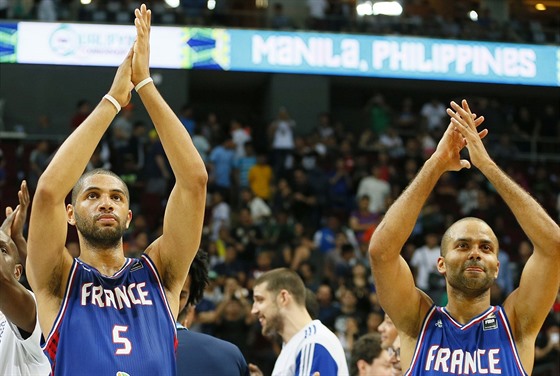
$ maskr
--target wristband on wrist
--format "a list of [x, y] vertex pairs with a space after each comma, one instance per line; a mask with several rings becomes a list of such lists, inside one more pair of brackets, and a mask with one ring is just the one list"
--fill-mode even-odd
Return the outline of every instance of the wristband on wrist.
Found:
[[136, 92], [137, 92], [143, 87], [149, 83], [154, 81], [153, 80], [151, 77], [147, 77], [136, 85], [135, 88]]
[[103, 98], [107, 100], [113, 104], [117, 111], [117, 115], [120, 112], [121, 108], [121, 106], [117, 100], [109, 94], [105, 94]]

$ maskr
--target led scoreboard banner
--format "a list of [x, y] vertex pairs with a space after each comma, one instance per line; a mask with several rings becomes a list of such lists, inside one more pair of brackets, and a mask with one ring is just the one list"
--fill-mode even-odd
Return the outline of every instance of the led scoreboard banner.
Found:
[[[484, 42], [406, 37], [252, 30], [153, 26], [152, 31], [151, 66], [157, 68], [182, 69], [214, 69], [228, 71], [240, 71], [351, 76], [453, 81], [545, 86], [560, 86], [560, 46]], [[135, 37], [135, 27], [124, 25], [21, 22], [0, 25], [0, 63], [52, 64], [95, 66], [118, 66], [128, 51]]]

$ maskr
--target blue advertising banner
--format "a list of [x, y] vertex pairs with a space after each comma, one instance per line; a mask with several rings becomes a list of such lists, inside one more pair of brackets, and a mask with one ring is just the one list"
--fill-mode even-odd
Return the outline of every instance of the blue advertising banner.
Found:
[[[231, 71], [332, 75], [409, 79], [455, 81], [542, 86], [560, 86], [560, 47], [553, 46], [467, 41], [406, 37], [252, 30], [168, 27], [153, 26], [151, 60], [153, 67], [177, 69], [213, 69]], [[134, 26], [117, 25], [69, 24], [20, 22], [17, 26], [0, 23], [0, 61], [37, 64], [116, 66], [122, 61], [134, 38]]]

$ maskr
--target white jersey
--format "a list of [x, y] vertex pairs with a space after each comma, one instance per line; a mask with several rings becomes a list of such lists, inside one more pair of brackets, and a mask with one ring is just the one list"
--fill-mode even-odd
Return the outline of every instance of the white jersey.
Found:
[[349, 374], [344, 351], [337, 336], [332, 332], [318, 320], [314, 320], [291, 338], [289, 342], [284, 344], [281, 352], [275, 364], [272, 376], [310, 376], [315, 372], [320, 372], [320, 376], [346, 376]]
[[7, 320], [6, 316], [0, 311], [0, 375], [49, 375], [51, 370], [50, 365], [40, 346], [41, 330], [37, 317], [33, 333], [27, 339], [23, 339], [19, 330], [14, 324]]

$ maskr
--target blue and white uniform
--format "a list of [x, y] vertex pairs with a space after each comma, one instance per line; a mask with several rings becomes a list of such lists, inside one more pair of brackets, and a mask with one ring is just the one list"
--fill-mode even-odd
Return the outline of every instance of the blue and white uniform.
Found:
[[43, 348], [50, 361], [54, 375], [131, 375], [175, 375], [176, 369], [175, 352], [177, 345], [177, 338], [174, 319], [168, 305], [163, 286], [154, 264], [146, 254], [139, 259], [127, 259], [123, 267], [112, 276], [104, 276], [96, 269], [78, 259], [73, 262], [61, 308]]
[[506, 315], [502, 307], [498, 306], [492, 306], [487, 310], [464, 325], [457, 322], [447, 311], [444, 307], [433, 306], [428, 313], [424, 321], [416, 346], [410, 368], [404, 375], [421, 375], [425, 376], [442, 375], [527, 375], [522, 366]]
[[272, 376], [309, 376], [318, 371], [321, 376], [348, 376], [348, 369], [344, 351], [336, 335], [332, 332], [318, 320], [314, 320], [296, 334], [284, 345], [280, 354], [276, 361], [272, 374]]

